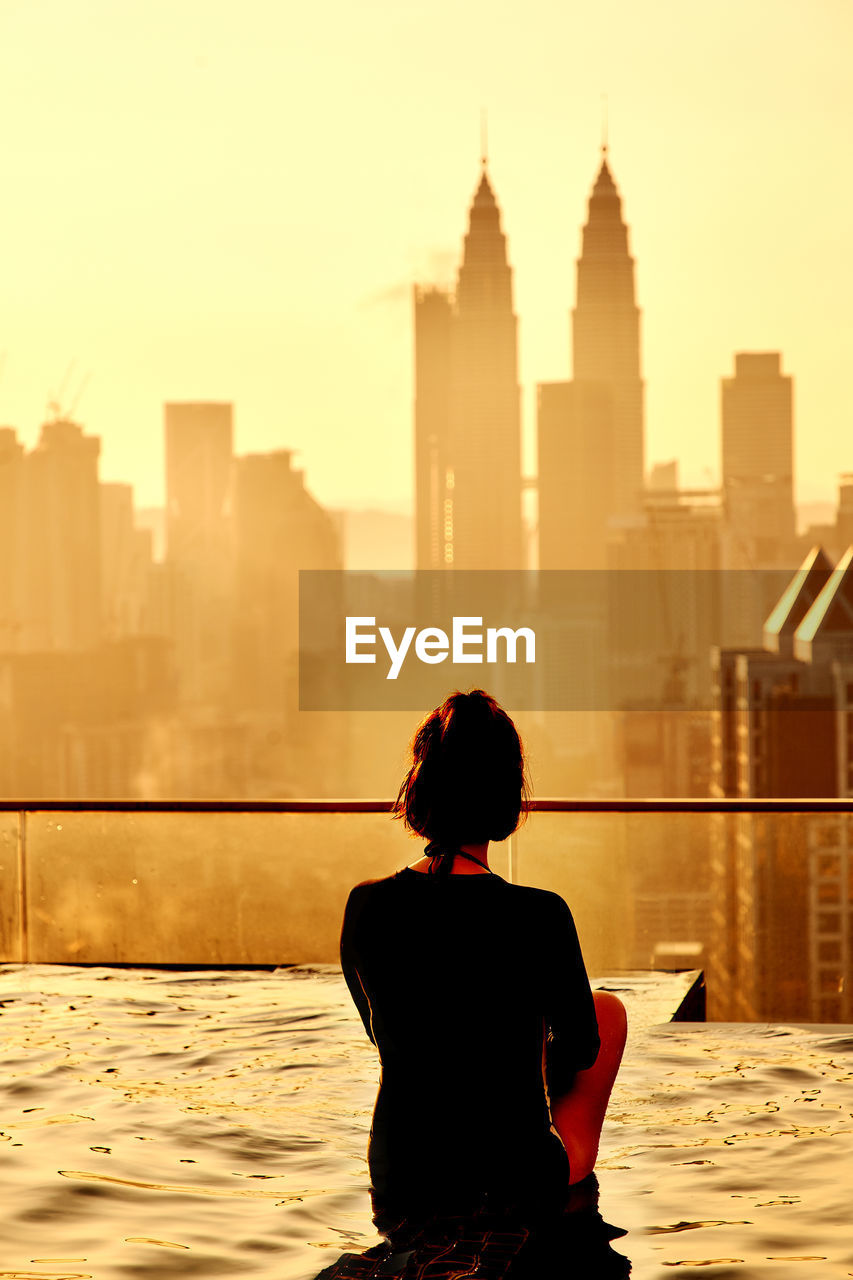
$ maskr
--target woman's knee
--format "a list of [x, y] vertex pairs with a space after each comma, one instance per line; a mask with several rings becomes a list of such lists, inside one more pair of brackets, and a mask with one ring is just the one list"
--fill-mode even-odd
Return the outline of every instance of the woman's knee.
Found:
[[598, 991], [593, 994], [596, 1015], [599, 1026], [599, 1033], [603, 1042], [605, 1036], [611, 1039], [624, 1041], [627, 1034], [627, 1015], [625, 1007], [621, 1000], [614, 993], [607, 991]]
[[627, 1018], [625, 1008], [617, 996], [610, 992], [595, 992], [594, 999], [601, 1046], [596, 1061], [590, 1068], [578, 1072], [572, 1090], [552, 1108], [556, 1128], [568, 1152], [572, 1183], [584, 1179], [595, 1167], [601, 1130], [608, 1102], [620, 1065], [627, 1032]]
[[599, 1072], [614, 1078], [620, 1065], [627, 1038], [627, 1014], [622, 1002], [614, 993], [606, 992], [594, 992], [594, 1001], [599, 1030], [600, 1048], [596, 1064]]

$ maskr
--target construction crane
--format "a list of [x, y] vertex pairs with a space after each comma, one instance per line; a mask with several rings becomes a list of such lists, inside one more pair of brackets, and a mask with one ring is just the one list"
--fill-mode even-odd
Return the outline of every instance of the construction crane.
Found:
[[91, 372], [86, 372], [78, 386], [76, 392], [67, 404], [63, 406], [63, 397], [70, 380], [76, 364], [76, 357], [70, 363], [57, 391], [50, 394], [46, 407], [46, 418], [48, 422], [71, 421], [74, 413], [91, 378]]

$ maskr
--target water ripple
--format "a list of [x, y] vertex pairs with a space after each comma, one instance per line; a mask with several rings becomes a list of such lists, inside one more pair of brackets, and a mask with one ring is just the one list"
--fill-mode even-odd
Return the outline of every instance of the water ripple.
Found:
[[[357, 1251], [377, 1241], [369, 1216], [365, 1151], [379, 1068], [338, 970], [331, 965], [251, 972], [105, 970], [59, 966], [1, 966], [0, 988], [5, 1070], [0, 1082], [0, 1190], [3, 1200], [1, 1280], [118, 1280], [145, 1275], [256, 1276], [260, 1280], [308, 1280], [346, 1249]], [[701, 1268], [718, 1277], [832, 1280], [851, 1271], [847, 1188], [851, 1180], [853, 1037], [848, 1029], [651, 1025], [657, 978], [648, 975], [617, 983], [630, 1007], [632, 1036], [614, 1096], [599, 1161], [602, 1213], [630, 1231], [622, 1244], [639, 1280], [652, 1280], [674, 1267]]]

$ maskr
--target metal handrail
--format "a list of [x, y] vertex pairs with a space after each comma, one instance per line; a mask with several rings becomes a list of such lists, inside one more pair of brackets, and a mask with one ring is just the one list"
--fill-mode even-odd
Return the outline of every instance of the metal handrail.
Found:
[[[372, 798], [231, 800], [201, 799], [0, 799], [0, 812], [93, 812], [306, 813], [382, 813], [391, 810], [393, 800]], [[718, 798], [544, 798], [532, 800], [529, 805], [530, 812], [638, 813], [853, 813], [853, 796], [842, 798], [756, 798], [752, 797]]]

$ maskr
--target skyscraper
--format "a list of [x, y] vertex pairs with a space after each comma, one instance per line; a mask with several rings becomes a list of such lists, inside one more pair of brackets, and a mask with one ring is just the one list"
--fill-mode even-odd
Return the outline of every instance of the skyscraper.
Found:
[[19, 648], [24, 620], [23, 596], [26, 576], [23, 562], [25, 546], [23, 524], [25, 505], [24, 485], [25, 465], [23, 445], [17, 440], [15, 431], [9, 427], [0, 427], [0, 652], [14, 652]]
[[604, 146], [601, 164], [589, 201], [587, 221], [583, 229], [581, 255], [577, 262], [577, 287], [572, 329], [573, 377], [576, 384], [599, 383], [607, 388], [611, 402], [612, 424], [613, 474], [612, 514], [619, 516], [641, 511], [644, 459], [644, 427], [643, 386], [640, 370], [640, 313], [635, 301], [634, 262], [628, 247], [628, 229], [622, 218], [621, 200], [611, 174]]
[[135, 526], [132, 488], [129, 484], [101, 483], [99, 487], [100, 505], [102, 607], [104, 637], [111, 640], [131, 636], [156, 634], [151, 606], [153, 576], [152, 535], [150, 529], [140, 529]]
[[19, 648], [31, 651], [92, 649], [101, 638], [100, 509], [98, 479], [99, 438], [85, 435], [79, 424], [57, 417], [43, 424], [38, 445], [24, 457], [24, 499], [22, 508], [24, 561], [23, 617]]
[[177, 666], [184, 697], [193, 702], [218, 702], [227, 684], [230, 635], [230, 551], [228, 531], [228, 511], [233, 464], [231, 403], [166, 403], [165, 409], [167, 521], [167, 552], [174, 583], [174, 619]]
[[781, 373], [781, 358], [778, 352], [735, 354], [735, 378], [723, 378], [721, 388], [723, 485], [728, 521], [741, 541], [748, 564], [784, 563], [794, 534], [792, 377]]
[[232, 534], [235, 595], [232, 698], [239, 710], [264, 710], [273, 718], [283, 716], [287, 696], [296, 701], [295, 677], [299, 632], [298, 584], [300, 570], [337, 570], [341, 568], [340, 538], [332, 518], [306, 489], [303, 471], [294, 467], [292, 451], [278, 450], [270, 453], [242, 456], [235, 463]]
[[226, 537], [224, 525], [233, 458], [233, 409], [230, 403], [204, 402], [185, 402], [165, 404], [167, 519], [167, 542], [169, 558], [179, 562], [194, 561], [215, 555], [214, 545], [225, 545]]
[[540, 568], [603, 568], [606, 564], [606, 543], [613, 526], [642, 512], [644, 449], [643, 385], [640, 374], [640, 313], [635, 301], [633, 260], [629, 252], [627, 227], [622, 218], [621, 201], [610, 171], [605, 146], [599, 171], [590, 197], [577, 268], [576, 304], [572, 316], [573, 381], [539, 386], [538, 409]]
[[484, 162], [480, 180], [471, 208], [454, 298], [435, 290], [415, 290], [415, 434], [418, 568], [515, 569], [524, 567], [521, 501], [521, 438], [517, 351], [517, 320], [513, 310], [512, 277], [500, 215]]
[[837, 515], [837, 536], [840, 546], [846, 547], [853, 543], [853, 474], [845, 473], [840, 476], [839, 483], [839, 495]]
[[449, 464], [451, 349], [453, 310], [452, 296], [443, 290], [416, 286], [414, 292], [415, 349], [415, 458], [416, 566], [420, 569], [440, 568], [450, 561], [453, 552], [449, 497], [447, 513], [445, 509], [447, 471]]
[[[715, 927], [709, 966], [709, 985], [730, 994], [731, 1007], [720, 1006], [717, 1016], [753, 1019], [810, 1019], [817, 1022], [850, 1020], [851, 919], [848, 899], [853, 867], [849, 823], [843, 814], [739, 814], [734, 825], [719, 824], [712, 865]], [[767, 797], [850, 796], [853, 787], [849, 755], [853, 734], [853, 546], [833, 569], [823, 550], [815, 546], [795, 574], [766, 621], [762, 649], [715, 651], [714, 780], [716, 794]]]
[[564, 381], [537, 385], [539, 552], [540, 569], [605, 568], [609, 518], [612, 514], [615, 459], [612, 446], [612, 404], [606, 384]]

